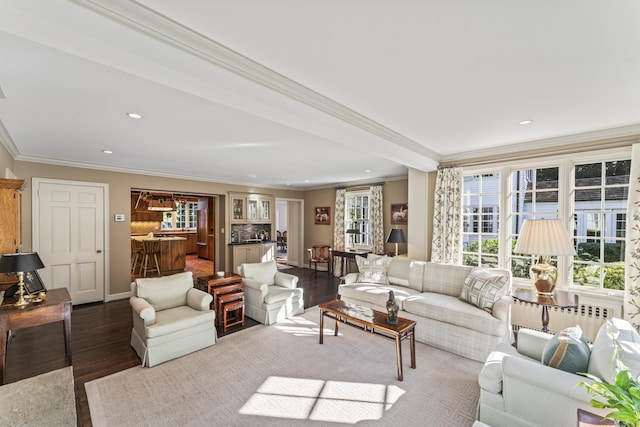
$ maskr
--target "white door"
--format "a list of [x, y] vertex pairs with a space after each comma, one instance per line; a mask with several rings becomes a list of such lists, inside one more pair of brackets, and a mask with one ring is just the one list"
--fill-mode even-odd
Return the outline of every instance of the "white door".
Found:
[[306, 256], [306, 252], [303, 246], [304, 237], [303, 228], [304, 221], [303, 214], [303, 201], [299, 200], [287, 200], [287, 264], [300, 267], [304, 267]]
[[33, 178], [33, 247], [39, 254], [45, 265], [39, 272], [46, 287], [51, 288], [68, 288], [74, 305], [104, 300], [105, 266], [105, 198], [108, 188], [107, 184], [78, 183], [66, 181], [45, 180]]

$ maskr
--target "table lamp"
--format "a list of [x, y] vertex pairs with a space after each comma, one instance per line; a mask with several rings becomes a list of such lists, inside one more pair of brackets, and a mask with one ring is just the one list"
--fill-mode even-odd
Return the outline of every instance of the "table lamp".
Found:
[[575, 250], [572, 245], [572, 241], [563, 224], [559, 219], [532, 219], [525, 220], [515, 246], [514, 252], [539, 256], [538, 262], [530, 268], [530, 277], [539, 295], [552, 296], [556, 285], [558, 274], [557, 268], [550, 264], [550, 256], [575, 255]]
[[407, 243], [406, 240], [403, 230], [401, 229], [393, 228], [395, 229], [391, 229], [386, 241], [386, 243], [395, 243], [395, 256], [398, 256], [399, 252], [398, 251], [398, 243], [403, 243], [401, 244]]
[[16, 307], [23, 308], [29, 304], [29, 301], [24, 298], [24, 273], [34, 271], [45, 267], [37, 253], [33, 252], [28, 253], [12, 253], [3, 255], [0, 259], [0, 273], [16, 273], [18, 277], [18, 290], [19, 300], [13, 305]]
[[359, 229], [347, 229], [346, 232], [346, 234], [348, 234], [352, 236], [351, 239], [351, 247], [353, 251], [355, 248], [355, 236], [361, 233]]

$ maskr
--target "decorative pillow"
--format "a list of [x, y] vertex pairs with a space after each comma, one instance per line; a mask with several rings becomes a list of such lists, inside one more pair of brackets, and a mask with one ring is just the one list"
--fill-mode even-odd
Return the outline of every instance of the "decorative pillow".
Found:
[[385, 272], [391, 260], [391, 258], [385, 255], [369, 254], [368, 253], [368, 257], [363, 257], [358, 255], [357, 254], [355, 258], [359, 273], [364, 271], [368, 269], [368, 264], [366, 264], [366, 261], [371, 261], [382, 260], [384, 266]]
[[360, 261], [358, 281], [362, 283], [389, 284], [386, 273], [386, 261], [385, 257], [372, 257], [371, 259], [367, 258], [362, 258]]
[[474, 305], [490, 313], [495, 302], [499, 300], [504, 294], [506, 289], [508, 278], [505, 276], [491, 274], [483, 268], [473, 268], [465, 280], [459, 299]]
[[554, 335], [545, 346], [542, 357], [542, 364], [565, 371], [577, 374], [586, 372], [589, 363], [590, 349], [580, 327], [578, 325], [565, 329]]
[[[589, 361], [587, 372], [600, 378], [610, 383], [614, 381], [615, 365], [614, 355], [617, 350], [618, 357], [621, 363], [625, 365], [630, 371], [634, 378], [640, 375], [640, 336], [628, 321], [614, 317], [606, 321], [600, 328], [591, 348], [591, 355]], [[612, 337], [615, 337], [616, 342], [615, 345]]]

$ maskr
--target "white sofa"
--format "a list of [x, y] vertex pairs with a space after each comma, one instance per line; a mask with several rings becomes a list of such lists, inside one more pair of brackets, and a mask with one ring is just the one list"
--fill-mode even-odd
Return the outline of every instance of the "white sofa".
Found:
[[133, 315], [133, 326], [131, 338], [131, 344], [142, 361], [142, 366], [150, 367], [212, 345], [217, 342], [217, 332], [214, 324], [215, 312], [209, 308], [213, 298], [210, 294], [194, 288], [192, 272], [184, 272], [173, 275], [153, 278], [140, 278], [131, 284], [131, 292], [130, 303]]
[[[512, 300], [509, 295], [511, 287], [511, 275], [508, 270], [498, 269], [475, 269], [469, 266], [449, 265], [417, 261], [406, 258], [369, 255], [367, 259], [356, 257], [360, 273], [350, 273], [345, 276], [345, 283], [340, 285], [338, 290], [339, 298], [345, 301], [385, 312], [389, 290], [393, 290], [399, 309], [398, 316], [416, 321], [415, 335], [417, 341], [478, 361], [484, 362], [489, 354], [501, 342], [511, 342], [512, 338], [510, 326], [510, 307]], [[496, 300], [490, 310], [485, 310], [460, 299], [465, 281], [472, 271], [476, 272], [480, 271], [498, 277], [504, 282], [504, 288], [496, 296]], [[382, 267], [388, 284], [367, 272], [372, 263], [378, 264], [374, 269]]]
[[273, 260], [261, 263], [244, 263], [239, 267], [239, 271], [242, 276], [245, 295], [245, 315], [263, 324], [268, 325], [281, 321], [293, 315], [304, 313], [303, 288], [297, 288], [298, 277], [290, 274], [277, 271], [277, 263]]
[[[585, 387], [576, 385], [581, 381], [592, 383], [589, 378], [545, 365], [541, 362], [545, 347], [554, 335], [526, 329], [519, 329], [516, 348], [510, 345], [502, 344], [491, 353], [479, 375], [479, 384], [481, 388], [478, 411], [478, 420], [495, 427], [541, 426], [548, 427], [577, 425], [577, 410], [582, 409], [592, 413], [603, 415], [612, 411], [593, 408], [588, 403], [590, 399]], [[613, 341], [607, 333], [607, 322], [601, 326], [588, 355], [587, 372], [609, 382], [613, 381], [612, 361], [614, 352]], [[614, 318], [609, 321], [619, 330], [618, 349], [620, 358], [636, 378], [640, 371], [640, 337], [634, 329], [627, 321]]]

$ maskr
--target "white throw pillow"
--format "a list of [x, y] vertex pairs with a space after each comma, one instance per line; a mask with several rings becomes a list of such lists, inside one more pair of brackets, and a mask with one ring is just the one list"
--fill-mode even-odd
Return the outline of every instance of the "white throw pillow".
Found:
[[600, 328], [592, 346], [588, 367], [588, 373], [596, 376], [612, 384], [615, 375], [614, 344], [611, 334], [613, 330], [616, 337], [616, 343], [619, 359], [630, 371], [635, 378], [640, 374], [640, 336], [629, 322], [625, 320], [617, 318], [613, 318], [607, 320]]
[[388, 281], [386, 273], [386, 257], [378, 257], [364, 258], [361, 257], [359, 269], [360, 273], [358, 277], [358, 282], [363, 283], [388, 284]]
[[505, 293], [507, 285], [507, 277], [500, 275], [493, 275], [484, 269], [478, 267], [473, 268], [465, 280], [459, 299], [474, 305], [490, 313], [495, 302], [499, 300]]

